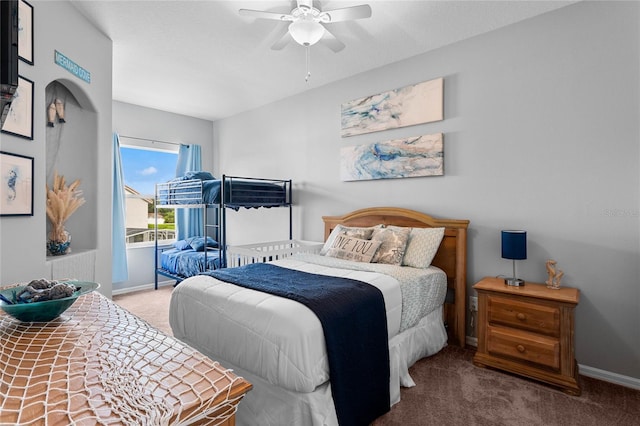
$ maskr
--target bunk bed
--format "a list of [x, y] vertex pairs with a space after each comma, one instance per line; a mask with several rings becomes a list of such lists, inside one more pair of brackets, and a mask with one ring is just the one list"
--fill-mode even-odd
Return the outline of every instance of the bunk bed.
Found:
[[[170, 181], [156, 184], [155, 199], [155, 289], [158, 289], [158, 275], [164, 276], [176, 281], [176, 285], [188, 277], [204, 272], [226, 267], [227, 234], [226, 217], [228, 210], [238, 211], [242, 208], [262, 208], [283, 207], [289, 209], [289, 239], [292, 239], [292, 180], [284, 180], [223, 175], [220, 179], [215, 179], [209, 172], [187, 172], [186, 174]], [[202, 211], [203, 225], [200, 235], [177, 241], [171, 246], [160, 246], [158, 239], [158, 210], [163, 208], [184, 209], [198, 209]]]

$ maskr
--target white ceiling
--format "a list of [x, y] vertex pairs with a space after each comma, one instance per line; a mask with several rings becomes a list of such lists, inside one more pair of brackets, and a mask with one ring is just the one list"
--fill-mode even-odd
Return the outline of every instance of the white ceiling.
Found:
[[336, 54], [323, 45], [317, 44], [310, 48], [311, 79], [305, 83], [305, 48], [292, 41], [280, 52], [270, 48], [286, 29], [287, 23], [239, 16], [238, 9], [243, 8], [289, 13], [296, 1], [237, 1], [149, 0], [143, 1], [71, 0], [73, 5], [113, 41], [113, 99], [124, 102], [210, 120], [216, 120], [258, 107], [356, 74], [410, 57], [565, 6], [575, 1], [434, 1], [430, 0], [396, 1], [365, 0], [361, 1], [331, 0], [313, 2], [322, 11], [368, 3], [372, 9], [372, 18], [328, 24], [327, 28], [347, 46]]

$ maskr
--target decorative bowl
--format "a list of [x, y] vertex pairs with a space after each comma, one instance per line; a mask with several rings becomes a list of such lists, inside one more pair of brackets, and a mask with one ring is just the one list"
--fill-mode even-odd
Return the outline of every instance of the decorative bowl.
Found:
[[[95, 290], [99, 288], [100, 284], [92, 282], [72, 281], [68, 281], [79, 289], [74, 292], [72, 296], [53, 300], [27, 303], [18, 303], [10, 304], [0, 298], [0, 308], [9, 315], [18, 320], [24, 322], [46, 322], [55, 319], [73, 304], [79, 296]], [[0, 289], [0, 294], [11, 301], [14, 293], [19, 292], [24, 289], [27, 285], [22, 285], [3, 289]]]

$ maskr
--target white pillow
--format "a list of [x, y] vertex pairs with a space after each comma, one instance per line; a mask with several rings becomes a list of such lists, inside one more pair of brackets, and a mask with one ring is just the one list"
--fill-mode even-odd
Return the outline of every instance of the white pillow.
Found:
[[342, 233], [334, 239], [333, 247], [332, 247], [327, 251], [326, 256], [359, 262], [369, 263], [380, 246], [381, 242], [377, 241], [366, 240], [348, 236], [346, 233]]
[[418, 268], [425, 268], [429, 267], [440, 245], [444, 235], [444, 227], [438, 228], [413, 228], [410, 234], [402, 263], [402, 265]]
[[371, 239], [372, 234], [375, 229], [384, 227], [382, 224], [371, 227], [348, 227], [338, 224], [332, 231], [326, 241], [323, 247], [320, 252], [321, 255], [326, 255], [328, 251], [333, 245], [333, 243], [337, 236], [343, 233], [351, 237], [367, 240]]
[[394, 226], [389, 226], [387, 227], [374, 230], [373, 234], [371, 238], [374, 241], [380, 241], [381, 245], [372, 260], [375, 263], [379, 263], [397, 265], [401, 265], [404, 255], [411, 228]]

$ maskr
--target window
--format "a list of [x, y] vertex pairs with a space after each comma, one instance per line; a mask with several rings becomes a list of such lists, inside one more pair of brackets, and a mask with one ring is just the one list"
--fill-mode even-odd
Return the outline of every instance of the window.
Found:
[[[171, 150], [154, 149], [140, 146], [121, 145], [120, 149], [125, 186], [126, 200], [126, 221], [127, 245], [155, 242], [155, 218], [154, 214], [155, 184], [174, 179], [178, 155], [177, 149]], [[158, 239], [168, 242], [175, 239], [175, 209], [158, 209]]]

